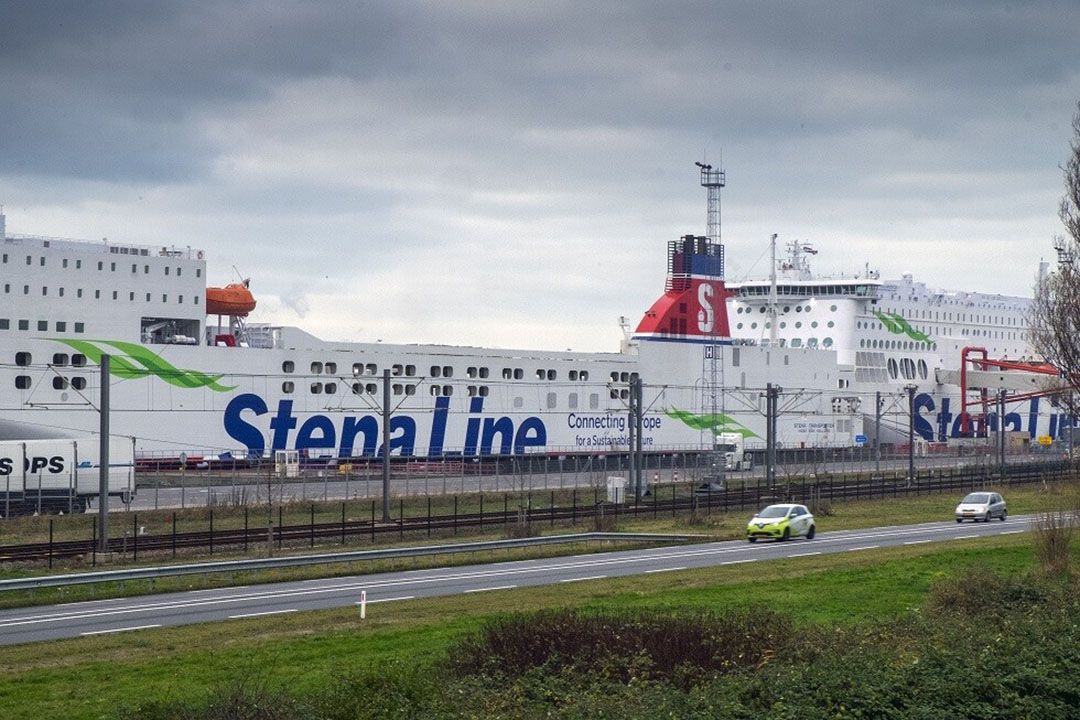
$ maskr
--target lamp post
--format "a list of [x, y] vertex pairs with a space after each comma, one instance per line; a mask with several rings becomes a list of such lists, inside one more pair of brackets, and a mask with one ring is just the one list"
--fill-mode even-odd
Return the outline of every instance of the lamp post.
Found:
[[909, 421], [908, 426], [908, 481], [909, 485], [915, 482], [914, 455], [914, 397], [917, 386], [913, 384], [909, 384], [904, 386], [908, 396]]

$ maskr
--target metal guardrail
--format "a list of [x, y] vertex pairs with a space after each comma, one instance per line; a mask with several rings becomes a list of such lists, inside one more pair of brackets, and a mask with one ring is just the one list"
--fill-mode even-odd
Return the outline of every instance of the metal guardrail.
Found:
[[195, 574], [246, 571], [321, 564], [448, 554], [594, 541], [679, 543], [708, 538], [704, 535], [590, 532], [565, 535], [452, 544], [331, 553], [273, 558], [265, 558], [93, 572], [0, 580], [0, 592], [6, 591], [145, 579]]

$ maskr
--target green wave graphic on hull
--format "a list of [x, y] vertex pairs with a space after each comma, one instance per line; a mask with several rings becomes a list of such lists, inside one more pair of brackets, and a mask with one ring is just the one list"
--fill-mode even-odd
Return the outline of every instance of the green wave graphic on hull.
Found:
[[922, 342], [932, 342], [932, 338], [926, 334], [911, 327], [908, 321], [902, 315], [886, 313], [876, 310], [872, 312], [882, 323], [888, 331], [894, 334], [903, 334], [914, 340]]
[[689, 427], [698, 430], [710, 430], [715, 434], [722, 433], [737, 433], [746, 438], [760, 438], [757, 434], [742, 425], [729, 416], [721, 413], [697, 414], [673, 408], [665, 410], [665, 414], [672, 418], [680, 421]]
[[[61, 338], [50, 339], [62, 343], [83, 354], [96, 364], [100, 364], [102, 355], [110, 354], [110, 375], [125, 380], [137, 379], [154, 376], [173, 386], [188, 389], [204, 387], [217, 392], [229, 392], [237, 387], [223, 385], [218, 382], [223, 375], [213, 375], [198, 371], [181, 369], [172, 365], [158, 355], [141, 345], [120, 341], [98, 340], [77, 340]], [[115, 354], [100, 345], [117, 350], [124, 354]]]

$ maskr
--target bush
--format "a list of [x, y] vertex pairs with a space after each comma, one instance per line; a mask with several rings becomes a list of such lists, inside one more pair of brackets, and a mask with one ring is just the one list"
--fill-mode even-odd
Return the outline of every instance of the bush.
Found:
[[636, 677], [663, 678], [684, 685], [701, 676], [766, 665], [780, 653], [789, 650], [793, 627], [787, 618], [761, 607], [721, 614], [705, 613], [673, 614], [650, 611], [623, 613], [588, 613], [571, 610], [547, 611], [509, 616], [490, 621], [475, 635], [461, 641], [450, 650], [451, 669], [459, 675], [479, 673], [516, 677], [541, 667], [545, 674], [560, 674], [567, 671], [627, 682]]
[[1027, 579], [996, 574], [983, 565], [961, 571], [958, 575], [938, 580], [931, 585], [927, 600], [927, 613], [932, 616], [960, 615], [972, 617], [990, 616], [1033, 607], [1046, 600], [1048, 589]]
[[1069, 512], [1050, 511], [1037, 514], [1032, 524], [1036, 569], [1041, 574], [1047, 576], [1068, 576], [1071, 572], [1071, 548], [1077, 529], [1077, 518], [1075, 513]]
[[153, 701], [130, 708], [120, 713], [120, 717], [135, 720], [228, 720], [296, 720], [310, 716], [297, 700], [282, 690], [272, 689], [263, 681], [241, 678], [219, 687], [204, 702], [178, 701]]

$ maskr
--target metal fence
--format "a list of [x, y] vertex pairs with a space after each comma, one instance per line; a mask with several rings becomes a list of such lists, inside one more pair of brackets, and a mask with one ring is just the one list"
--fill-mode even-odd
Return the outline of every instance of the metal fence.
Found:
[[[623, 502], [612, 502], [598, 488], [473, 494], [467, 497], [452, 496], [446, 511], [434, 511], [430, 495], [426, 504], [398, 498], [389, 523], [376, 514], [376, 502], [340, 502], [340, 518], [329, 520], [336, 510], [332, 503], [317, 507], [314, 502], [303, 508], [289, 507], [293, 521], [287, 523], [286, 506], [278, 505], [272, 512], [251, 513], [246, 506], [242, 511], [243, 526], [215, 528], [215, 515], [211, 507], [202, 530], [178, 531], [176, 512], [171, 514], [171, 532], [140, 533], [139, 514], [133, 512], [129, 531], [120, 524], [118, 536], [108, 538], [109, 552], [138, 561], [140, 553], [177, 556], [178, 550], [218, 553], [224, 548], [246, 552], [254, 546], [272, 549], [353, 541], [397, 540], [470, 531], [510, 530], [531, 532], [543, 526], [590, 524], [606, 516], [612, 524], [629, 519], [707, 515], [717, 512], [748, 512], [772, 502], [798, 502], [816, 509], [835, 501], [879, 500], [993, 488], [1002, 489], [1031, 483], [1053, 483], [1075, 478], [1076, 468], [1068, 461], [1015, 465], [1003, 477], [998, 469], [975, 465], [921, 470], [915, 478], [909, 478], [905, 470], [793, 476], [769, 484], [762, 476], [719, 488], [712, 483], [683, 482], [652, 485], [644, 497], [627, 496]], [[0, 562], [37, 561], [81, 556], [95, 566], [98, 560], [96, 518], [72, 517], [64, 520], [81, 524], [84, 538], [53, 542], [53, 519], [49, 520], [49, 542], [0, 545]], [[302, 518], [310, 508], [304, 523], [295, 520], [298, 509]]]
[[[270, 461], [224, 459], [211, 462], [192, 455], [183, 466], [175, 460], [139, 460], [135, 481], [137, 492], [130, 509], [145, 509], [256, 505], [268, 503], [369, 499], [383, 495], [381, 459], [359, 458], [302, 462], [296, 477], [282, 477]], [[522, 492], [576, 488], [604, 487], [609, 476], [628, 474], [631, 462], [627, 453], [582, 454], [554, 452], [535, 455], [473, 458], [449, 457], [444, 459], [394, 458], [391, 467], [390, 496], [443, 495], [474, 493]], [[909, 459], [907, 446], [890, 445], [879, 448], [867, 447], [826, 448], [820, 447], [779, 448], [777, 456], [777, 478], [907, 470]], [[644, 454], [642, 471], [646, 483], [699, 482], [722, 474], [727, 483], [751, 482], [764, 476], [764, 450], [751, 446], [756, 465], [752, 470], [724, 471], [708, 453], [690, 449]], [[961, 468], [980, 467], [986, 472], [1000, 464], [997, 450], [990, 442], [956, 446], [916, 445], [912, 464], [919, 471], [949, 467]], [[1026, 446], [1007, 450], [1006, 464], [1011, 467], [1063, 459], [1060, 449]]]

